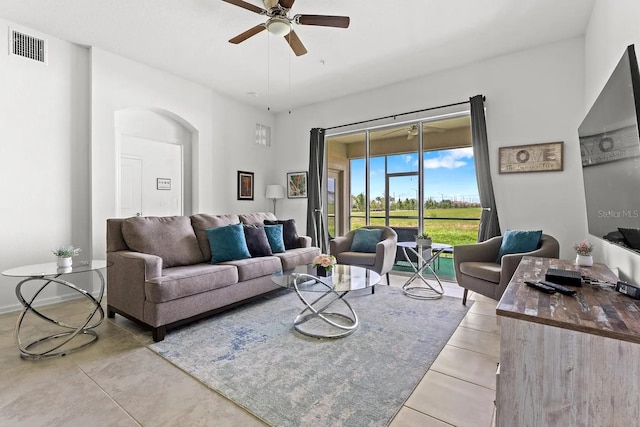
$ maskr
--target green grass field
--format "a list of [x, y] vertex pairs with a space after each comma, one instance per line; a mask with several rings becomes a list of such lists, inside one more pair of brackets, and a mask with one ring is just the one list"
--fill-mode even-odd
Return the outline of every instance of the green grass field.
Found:
[[[432, 237], [433, 241], [453, 245], [476, 242], [481, 211], [480, 207], [471, 207], [467, 208], [431, 209], [425, 211], [424, 231]], [[403, 210], [405, 211], [390, 211], [389, 226], [406, 227], [416, 227], [418, 222], [417, 211]], [[353, 211], [351, 219], [351, 228], [355, 229], [365, 225], [364, 213]], [[375, 212], [371, 213], [371, 225], [385, 225], [384, 212]], [[411, 216], [415, 218], [393, 218]]]

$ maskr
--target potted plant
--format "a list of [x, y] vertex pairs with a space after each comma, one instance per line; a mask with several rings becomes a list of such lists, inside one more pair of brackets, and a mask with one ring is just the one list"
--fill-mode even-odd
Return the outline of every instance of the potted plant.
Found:
[[325, 254], [321, 254], [313, 259], [312, 266], [316, 268], [317, 276], [324, 277], [331, 276], [332, 272], [333, 266], [337, 264], [336, 258], [332, 255]]
[[62, 268], [66, 267], [70, 267], [72, 264], [72, 257], [77, 256], [81, 250], [80, 248], [76, 248], [71, 245], [69, 246], [64, 246], [52, 251], [52, 252], [57, 258], [57, 266]]
[[432, 244], [432, 240], [431, 236], [427, 233], [423, 234], [418, 234], [416, 237], [416, 245], [419, 246], [426, 247], [430, 247]]
[[589, 267], [593, 265], [593, 259], [591, 254], [593, 251], [593, 245], [585, 240], [579, 243], [573, 243], [573, 248], [576, 252], [576, 265], [582, 266]]

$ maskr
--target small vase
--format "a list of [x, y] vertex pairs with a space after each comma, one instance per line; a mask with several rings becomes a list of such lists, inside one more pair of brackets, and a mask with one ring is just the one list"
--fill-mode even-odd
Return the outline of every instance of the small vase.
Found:
[[319, 267], [316, 267], [316, 272], [318, 277], [328, 277], [332, 275], [332, 269], [326, 268], [321, 266], [317, 266]]
[[57, 266], [61, 268], [71, 267], [72, 265], [72, 258], [70, 257], [66, 257], [68, 258], [57, 258]]
[[577, 265], [587, 267], [591, 267], [593, 264], [593, 259], [591, 255], [583, 255], [577, 254], [576, 257], [576, 261], [575, 261]]

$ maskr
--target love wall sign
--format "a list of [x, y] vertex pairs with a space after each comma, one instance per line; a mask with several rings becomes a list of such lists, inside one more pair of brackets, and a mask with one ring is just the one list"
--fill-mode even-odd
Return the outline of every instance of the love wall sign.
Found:
[[517, 146], [503, 147], [499, 148], [499, 173], [545, 172], [550, 171], [563, 171], [563, 142], [554, 142], [552, 143], [534, 144]]

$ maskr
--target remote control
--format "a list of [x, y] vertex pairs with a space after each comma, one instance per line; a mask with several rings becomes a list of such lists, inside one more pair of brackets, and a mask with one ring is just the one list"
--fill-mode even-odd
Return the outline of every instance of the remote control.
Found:
[[529, 281], [525, 281], [526, 285], [534, 288], [546, 293], [551, 294], [553, 294], [557, 291], [552, 287], [548, 286], [538, 282]]
[[554, 283], [549, 281], [540, 281], [540, 283], [541, 283], [552, 288], [561, 293], [565, 295], [575, 295], [577, 291], [568, 288], [559, 284]]

